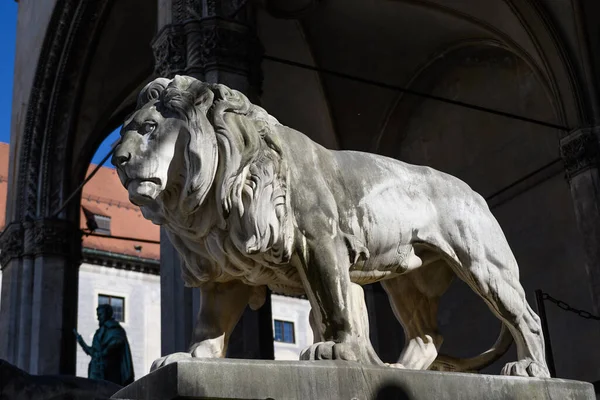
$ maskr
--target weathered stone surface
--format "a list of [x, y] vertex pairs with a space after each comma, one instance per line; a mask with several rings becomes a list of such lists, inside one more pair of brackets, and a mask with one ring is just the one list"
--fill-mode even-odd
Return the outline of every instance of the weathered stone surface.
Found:
[[31, 375], [3, 360], [0, 360], [0, 399], [7, 400], [44, 400], [51, 399], [56, 400], [60, 399], [79, 400], [98, 400], [107, 399], [122, 387], [108, 381], [99, 381], [83, 378], [68, 376]]
[[189, 398], [200, 399], [333, 399], [361, 400], [380, 399], [441, 400], [447, 399], [476, 400], [518, 399], [537, 400], [595, 400], [593, 386], [589, 383], [557, 379], [528, 378], [396, 369], [361, 365], [357, 363], [334, 361], [263, 361], [224, 359], [218, 360], [194, 359], [170, 364], [151, 373], [116, 393], [112, 399], [147, 400], [159, 399], [164, 400]]

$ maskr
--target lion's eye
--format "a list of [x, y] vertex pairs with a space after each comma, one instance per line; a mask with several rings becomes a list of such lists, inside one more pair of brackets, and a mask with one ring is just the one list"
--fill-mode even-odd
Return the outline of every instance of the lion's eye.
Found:
[[141, 126], [140, 133], [144, 135], [145, 135], [150, 133], [154, 131], [156, 127], [156, 123], [152, 122], [146, 122]]

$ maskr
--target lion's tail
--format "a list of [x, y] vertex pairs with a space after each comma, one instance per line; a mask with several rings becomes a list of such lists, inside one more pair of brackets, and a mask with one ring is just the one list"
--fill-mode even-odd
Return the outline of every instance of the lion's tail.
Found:
[[468, 358], [457, 358], [441, 354], [439, 355], [430, 367], [431, 370], [458, 372], [476, 372], [490, 365], [496, 361], [506, 353], [513, 342], [513, 338], [509, 330], [503, 322], [502, 326], [498, 337], [494, 345], [488, 350], [474, 357]]

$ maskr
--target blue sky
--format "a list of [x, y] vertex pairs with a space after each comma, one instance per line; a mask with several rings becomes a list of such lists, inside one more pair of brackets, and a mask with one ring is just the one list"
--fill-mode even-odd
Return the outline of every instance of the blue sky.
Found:
[[[3, 56], [0, 59], [0, 81], [4, 82], [6, 86], [0, 93], [0, 142], [8, 143], [10, 139], [10, 127], [12, 96], [16, 34], [17, 11], [18, 3], [13, 0], [0, 0], [0, 52]], [[92, 163], [98, 163], [110, 150], [110, 145], [119, 137], [118, 130], [110, 135], [101, 145], [93, 158]], [[112, 167], [109, 161], [104, 166]]]
[[0, 80], [6, 85], [4, 89], [0, 91], [0, 141], [8, 144], [10, 136], [10, 124], [14, 67], [15, 45], [16, 29], [17, 3], [13, 0], [9, 1], [5, 0], [0, 2], [0, 52], [3, 56], [0, 59]]

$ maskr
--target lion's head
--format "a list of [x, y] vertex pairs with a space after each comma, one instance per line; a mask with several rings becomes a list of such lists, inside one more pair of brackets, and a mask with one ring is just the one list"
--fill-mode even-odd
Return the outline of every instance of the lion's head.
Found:
[[193, 195], [201, 204], [213, 181], [217, 165], [217, 145], [214, 130], [206, 116], [207, 107], [212, 103], [214, 95], [209, 86], [195, 79], [186, 77], [177, 77], [171, 81], [161, 77], [148, 84], [139, 95], [136, 111], [126, 119], [121, 130], [121, 140], [114, 152], [112, 163], [116, 166], [122, 183], [128, 191], [131, 202], [140, 206], [145, 215], [157, 219], [164, 202], [164, 194], [172, 191]]
[[[195, 214], [209, 198], [215, 201], [219, 225], [230, 230], [236, 246], [249, 253], [280, 247], [275, 243], [281, 241], [275, 236], [288, 235], [281, 225], [286, 218], [285, 176], [286, 172], [277, 137], [272, 131], [278, 122], [263, 109], [254, 105], [241, 93], [219, 84], [208, 84], [188, 76], [177, 76], [173, 79], [158, 78], [148, 84], [139, 94], [136, 111], [126, 119], [121, 130], [121, 140], [116, 148], [112, 159], [122, 183], [128, 191], [131, 202], [140, 206], [145, 217], [158, 224], [168, 222], [175, 214], [179, 219]], [[236, 218], [228, 218], [234, 211]]]

